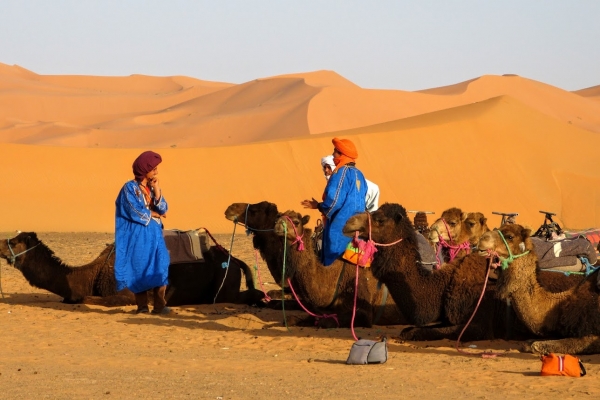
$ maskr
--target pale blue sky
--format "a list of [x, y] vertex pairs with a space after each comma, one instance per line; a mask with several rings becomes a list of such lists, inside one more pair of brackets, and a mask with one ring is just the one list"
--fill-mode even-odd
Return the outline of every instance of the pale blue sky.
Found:
[[452, 0], [379, 1], [303, 0], [293, 1], [235, 0], [195, 1], [173, 0], [154, 1], [118, 0], [91, 1], [83, 0], [0, 0], [0, 63], [19, 65], [41, 74], [117, 75], [143, 74], [161, 76], [185, 75], [201, 79], [239, 83], [266, 76], [326, 69], [335, 71], [364, 88], [416, 90], [452, 84], [483, 75], [513, 73], [569, 90], [575, 90], [600, 84], [600, 0]]

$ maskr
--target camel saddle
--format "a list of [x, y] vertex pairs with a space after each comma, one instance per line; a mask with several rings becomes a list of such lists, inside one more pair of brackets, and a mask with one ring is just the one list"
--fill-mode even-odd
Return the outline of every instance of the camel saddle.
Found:
[[207, 252], [210, 248], [209, 239], [204, 229], [184, 231], [178, 230], [169, 230], [165, 229], [163, 232], [165, 243], [170, 255], [170, 264], [204, 262], [203, 253]]
[[566, 272], [586, 272], [586, 264], [581, 262], [585, 258], [589, 264], [594, 265], [598, 259], [596, 251], [591, 242], [584, 237], [580, 237], [558, 240], [547, 240], [535, 237], [530, 238], [534, 246], [534, 250], [538, 257], [539, 268], [547, 270], [556, 270]]

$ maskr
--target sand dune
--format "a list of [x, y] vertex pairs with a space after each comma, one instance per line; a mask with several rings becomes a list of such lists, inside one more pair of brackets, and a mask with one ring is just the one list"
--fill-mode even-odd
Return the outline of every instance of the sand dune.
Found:
[[5, 190], [4, 203], [11, 212], [3, 218], [1, 230], [72, 231], [112, 231], [115, 198], [122, 184], [131, 177], [131, 162], [142, 150], [153, 149], [164, 155], [160, 175], [171, 210], [165, 224], [170, 228], [189, 229], [203, 226], [220, 233], [231, 231], [234, 225], [223, 218], [223, 211], [231, 202], [273, 201], [282, 209], [299, 209], [302, 198], [320, 197], [325, 183], [320, 170], [319, 159], [332, 151], [331, 137], [348, 137], [356, 142], [360, 156], [357, 164], [381, 189], [381, 201], [399, 202], [409, 209], [443, 210], [455, 206], [487, 214], [494, 226], [492, 211], [520, 212], [519, 221], [535, 228], [541, 221], [540, 209], [556, 212], [564, 226], [574, 229], [600, 226], [600, 178], [594, 161], [600, 144], [600, 104], [594, 100], [595, 87], [573, 93], [517, 76], [486, 76], [446, 87], [417, 92], [362, 89], [332, 71], [322, 71], [259, 79], [237, 85], [202, 81], [185, 77], [113, 77], [41, 76], [19, 67], [0, 65], [0, 144], [3, 156], [0, 165]]
[[599, 85], [587, 88], [572, 92], [574, 93], [584, 97], [592, 99], [598, 101], [600, 101], [600, 85]]

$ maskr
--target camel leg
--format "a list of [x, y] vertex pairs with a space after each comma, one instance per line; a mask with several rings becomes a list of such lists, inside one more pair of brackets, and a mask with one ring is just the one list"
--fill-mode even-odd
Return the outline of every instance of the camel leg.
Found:
[[[464, 325], [443, 326], [423, 327], [409, 327], [400, 332], [399, 338], [403, 340], [420, 341], [430, 341], [446, 339], [457, 340], [464, 327]], [[460, 341], [471, 341], [489, 339], [484, 333], [485, 330], [478, 324], [471, 324], [464, 333]]]
[[539, 354], [557, 353], [568, 354], [600, 354], [600, 337], [595, 335], [591, 335], [580, 338], [570, 338], [554, 340], [534, 341], [530, 346], [532, 352]]

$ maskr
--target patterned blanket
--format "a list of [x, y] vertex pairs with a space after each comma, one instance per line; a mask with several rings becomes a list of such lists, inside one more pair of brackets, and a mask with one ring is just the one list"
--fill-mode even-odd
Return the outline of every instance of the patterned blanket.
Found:
[[170, 263], [173, 264], [195, 262], [204, 262], [203, 253], [207, 252], [210, 247], [207, 234], [202, 230], [193, 230], [189, 231], [173, 230], [163, 230], [163, 236], [165, 240], [165, 243], [170, 255]]

